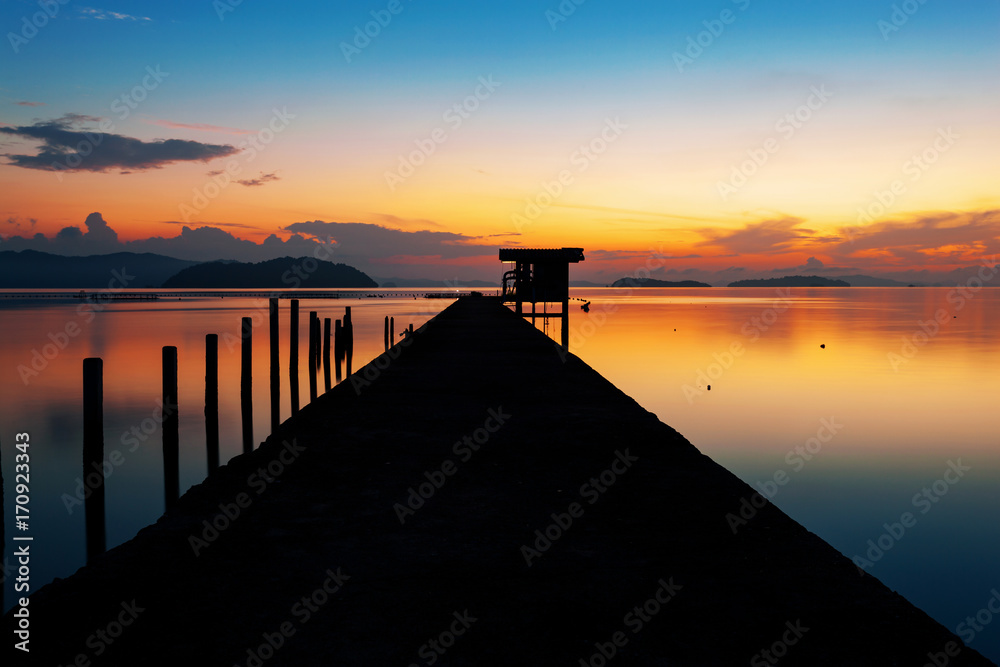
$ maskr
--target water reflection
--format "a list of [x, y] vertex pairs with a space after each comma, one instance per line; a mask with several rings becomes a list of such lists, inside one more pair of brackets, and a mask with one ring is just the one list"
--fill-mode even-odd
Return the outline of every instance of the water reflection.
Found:
[[[878, 288], [765, 290], [761, 289], [635, 289], [630, 297], [615, 289], [574, 290], [573, 295], [592, 301], [590, 313], [574, 312], [571, 321], [571, 350], [706, 453], [758, 489], [781, 469], [789, 475], [772, 502], [850, 557], [860, 552], [904, 511], [917, 511], [920, 521], [872, 570], [874, 574], [950, 628], [980, 608], [1000, 579], [995, 553], [1000, 544], [1000, 530], [990, 517], [1000, 498], [1000, 463], [994, 402], [1000, 393], [1000, 349], [994, 335], [1000, 325], [1000, 292], [986, 288], [966, 298], [951, 288], [882, 289]], [[913, 505], [913, 496], [940, 477], [947, 461], [960, 459], [974, 469], [924, 516]], [[815, 437], [823, 419], [834, 419], [844, 426], [797, 470], [788, 457]], [[996, 660], [1000, 653], [1000, 631], [982, 632], [972, 646]]]
[[[999, 292], [987, 288], [960, 302], [952, 289], [711, 289], [573, 290], [572, 296], [591, 301], [589, 314], [575, 307], [571, 319], [571, 350], [706, 453], [753, 486], [771, 479], [781, 469], [789, 475], [772, 500], [784, 511], [849, 556], [863, 552], [866, 543], [913, 506], [912, 496], [939, 478], [947, 461], [960, 458], [973, 469], [872, 569], [873, 573], [950, 628], [977, 611], [1000, 581], [1000, 570], [993, 556], [1000, 544], [1000, 528], [989, 518], [1000, 500], [1000, 467], [993, 405], [1000, 390], [995, 332], [1000, 324]], [[254, 431], [259, 441], [269, 430], [267, 300], [227, 298], [176, 302], [113, 303], [85, 324], [73, 305], [4, 303], [0, 309], [0, 364], [10, 372], [0, 387], [4, 479], [13, 478], [7, 433], [30, 430], [35, 453], [33, 501], [38, 549], [33, 570], [37, 582], [69, 574], [84, 561], [83, 511], [71, 503], [81, 474], [81, 363], [86, 356], [102, 356], [105, 366], [105, 449], [123, 454], [106, 484], [108, 546], [119, 544], [156, 519], [163, 509], [162, 462], [158, 424], [161, 347], [177, 345], [180, 368], [180, 475], [182, 492], [207, 474], [204, 425], [204, 334], [219, 333], [220, 458], [223, 463], [240, 451], [239, 318], [258, 313], [254, 339]], [[307, 397], [306, 354], [308, 311], [338, 320], [351, 304], [356, 332], [356, 368], [382, 352], [384, 316], [394, 316], [396, 332], [422, 323], [450, 301], [405, 299], [303, 301], [300, 322], [300, 396]], [[71, 322], [82, 329], [25, 387], [13, 373]], [[288, 302], [281, 302], [281, 419], [290, 415], [288, 374]], [[793, 457], [831, 419], [842, 425], [800, 468]], [[1000, 630], [979, 634], [973, 646], [996, 660], [1000, 654]]]
[[[258, 443], [270, 432], [267, 299], [225, 298], [103, 303], [101, 311], [81, 313], [78, 302], [4, 300], [0, 308], [0, 366], [10, 370], [0, 388], [0, 419], [5, 479], [13, 479], [12, 432], [30, 431], [32, 442], [32, 528], [38, 550], [32, 560], [32, 582], [37, 587], [57, 576], [66, 577], [86, 561], [82, 497], [88, 492], [82, 462], [82, 361], [89, 356], [104, 359], [104, 406], [105, 460], [112, 463], [105, 485], [108, 548], [128, 540], [162, 513], [164, 500], [161, 422], [161, 349], [168, 344], [179, 348], [180, 491], [204, 480], [207, 467], [204, 415], [205, 333], [219, 333], [219, 365], [220, 459], [223, 464], [241, 451], [239, 338], [241, 317], [253, 315], [254, 433]], [[303, 300], [300, 318], [300, 396], [308, 397], [306, 358], [308, 331], [305, 322], [309, 310], [317, 310], [321, 317], [342, 318], [345, 306], [353, 306], [356, 368], [383, 351], [383, 317], [393, 316], [398, 330], [412, 323], [418, 327], [451, 301], [409, 298]], [[282, 299], [280, 320], [281, 420], [287, 419], [291, 412], [288, 370], [289, 340], [289, 302]], [[4, 603], [9, 607], [13, 599], [12, 582], [6, 582]], [[19, 380], [18, 366], [22, 366], [27, 384]], [[5, 492], [9, 502], [12, 497], [9, 483]], [[11, 553], [9, 529], [6, 553]]]

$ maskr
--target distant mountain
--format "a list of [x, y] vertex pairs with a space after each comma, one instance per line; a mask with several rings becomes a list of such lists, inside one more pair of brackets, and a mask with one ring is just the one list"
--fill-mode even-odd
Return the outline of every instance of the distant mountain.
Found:
[[610, 287], [712, 287], [709, 284], [692, 280], [676, 281], [667, 281], [649, 278], [645, 279], [641, 279], [629, 277], [625, 277], [615, 281]]
[[[164, 288], [233, 288], [250, 289], [305, 288], [369, 288], [378, 287], [377, 283], [364, 273], [350, 266], [307, 258], [284, 257], [257, 263], [227, 262], [204, 263], [184, 269], [162, 283]], [[317, 267], [312, 272], [305, 269], [314, 263]]]
[[79, 256], [66, 256], [30, 250], [0, 252], [0, 288], [60, 288], [83, 289], [95, 288], [114, 289], [133, 289], [159, 286], [165, 280], [179, 271], [199, 263], [151, 253], [135, 253], [125, 252], [103, 255]]
[[816, 276], [786, 276], [781, 278], [740, 280], [730, 283], [728, 287], [851, 287], [850, 283], [840, 280], [827, 278]]
[[499, 282], [494, 282], [479, 280], [439, 280], [415, 278], [417, 279], [393, 277], [387, 278], [376, 277], [378, 284], [384, 288], [440, 288], [444, 289], [451, 288], [499, 288]]
[[913, 285], [916, 286], [925, 286], [921, 283], [903, 282], [897, 280], [857, 274], [859, 275], [845, 275], [837, 276], [838, 279], [849, 282], [851, 286], [862, 287], [905, 287]]

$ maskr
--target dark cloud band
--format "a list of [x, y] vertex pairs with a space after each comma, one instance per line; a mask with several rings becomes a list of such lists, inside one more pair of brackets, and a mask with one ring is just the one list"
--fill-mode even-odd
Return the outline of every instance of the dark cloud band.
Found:
[[103, 172], [114, 169], [125, 171], [159, 168], [169, 163], [196, 161], [204, 162], [238, 153], [239, 149], [230, 145], [209, 144], [193, 141], [172, 139], [145, 142], [139, 139], [101, 131], [89, 131], [79, 126], [86, 122], [99, 122], [96, 118], [74, 114], [70, 114], [57, 119], [37, 122], [33, 125], [14, 127], [0, 127], [0, 133], [42, 141], [35, 155], [19, 154], [6, 154], [9, 164], [26, 169]]

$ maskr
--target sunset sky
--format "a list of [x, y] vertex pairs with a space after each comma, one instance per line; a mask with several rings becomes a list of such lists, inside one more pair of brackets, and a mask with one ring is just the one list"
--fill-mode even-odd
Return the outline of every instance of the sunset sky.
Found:
[[995, 157], [1000, 144], [1000, 4], [995, 0], [788, 2], [749, 0], [619, 2], [552, 0], [479, 3], [418, 0], [269, 3], [234, 0], [88, 4], [7, 0], [0, 7], [0, 235], [0, 250], [33, 248], [68, 254], [149, 250], [191, 259], [256, 259], [310, 251], [316, 239], [337, 241], [338, 258], [379, 276], [498, 279], [497, 246], [584, 246], [588, 255], [573, 277], [605, 281], [633, 272], [655, 255], [663, 278], [753, 275], [785, 271], [913, 274], [977, 265], [1000, 252], [1000, 201]]

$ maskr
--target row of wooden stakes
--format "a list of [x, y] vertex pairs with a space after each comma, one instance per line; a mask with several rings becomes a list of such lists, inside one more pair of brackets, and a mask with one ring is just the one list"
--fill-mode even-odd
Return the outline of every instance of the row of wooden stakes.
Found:
[[[318, 372], [322, 367], [326, 392], [342, 380], [342, 365], [347, 378], [352, 374], [354, 336], [351, 309], [348, 305], [342, 320], [323, 319], [322, 324], [316, 311], [309, 311], [308, 368], [310, 401], [316, 400], [318, 392]], [[171, 509], [180, 497], [179, 464], [178, 370], [176, 346], [164, 346], [162, 350], [162, 402], [163, 408], [162, 435], [166, 509]], [[103, 470], [104, 456], [103, 391], [103, 359], [88, 358], [83, 361], [84, 418], [83, 431], [83, 457], [84, 475]], [[219, 415], [218, 334], [206, 334], [205, 397], [205, 425], [209, 474], [219, 466]], [[254, 449], [252, 386], [252, 317], [243, 317], [240, 330], [241, 350], [241, 411], [243, 452], [248, 453]], [[103, 476], [85, 499], [87, 562], [106, 550], [104, 483]], [[279, 299], [269, 298], [269, 346], [271, 432], [276, 432], [280, 424]], [[294, 417], [299, 411], [299, 299], [292, 299], [290, 306], [289, 347], [289, 378], [291, 413]], [[386, 352], [394, 342], [395, 318], [385, 317], [384, 343]]]

